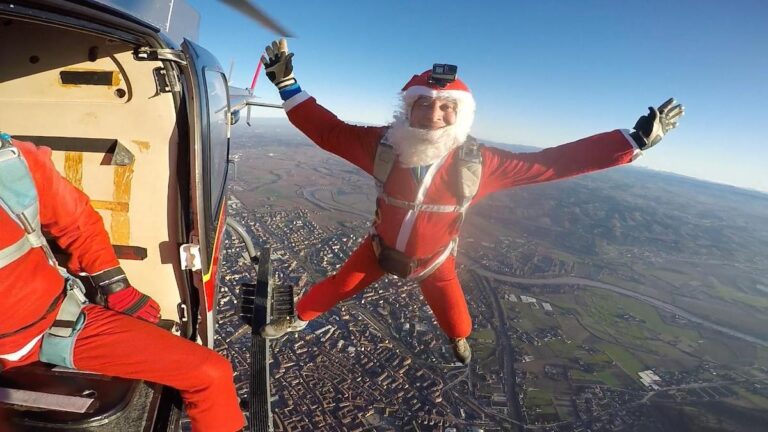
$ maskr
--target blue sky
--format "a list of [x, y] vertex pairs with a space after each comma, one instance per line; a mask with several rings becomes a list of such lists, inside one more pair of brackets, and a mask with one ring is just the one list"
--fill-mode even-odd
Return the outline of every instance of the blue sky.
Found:
[[[768, 192], [768, 142], [765, 131], [768, 121], [768, 2], [759, 0], [611, 1], [415, 1], [259, 1], [260, 7], [297, 36], [288, 42], [294, 57], [295, 75], [304, 89], [344, 120], [377, 124], [390, 122], [399, 90], [410, 77], [437, 62], [458, 64], [460, 77], [469, 85], [479, 106], [472, 134], [493, 141], [548, 147], [607, 130], [632, 127], [649, 105], [657, 105], [672, 95], [687, 107], [679, 127], [634, 164]], [[188, 0], [201, 14], [200, 43], [217, 55], [226, 71], [232, 58], [236, 62], [232, 84], [248, 87], [263, 47], [277, 37], [218, 2], [210, 0]], [[268, 101], [280, 101], [272, 85], [262, 76], [255, 92]], [[264, 110], [255, 115], [282, 115]]]

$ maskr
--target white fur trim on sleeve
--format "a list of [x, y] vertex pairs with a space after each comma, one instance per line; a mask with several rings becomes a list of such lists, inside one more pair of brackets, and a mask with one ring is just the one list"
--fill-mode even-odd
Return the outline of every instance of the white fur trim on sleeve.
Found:
[[287, 100], [283, 102], [283, 107], [286, 112], [290, 111], [293, 108], [311, 97], [307, 92], [301, 90], [301, 92], [293, 96]]
[[630, 143], [634, 150], [632, 157], [632, 161], [636, 160], [638, 157], [642, 156], [643, 152], [639, 148], [634, 140], [630, 135], [630, 131], [626, 129], [620, 129], [626, 140]]

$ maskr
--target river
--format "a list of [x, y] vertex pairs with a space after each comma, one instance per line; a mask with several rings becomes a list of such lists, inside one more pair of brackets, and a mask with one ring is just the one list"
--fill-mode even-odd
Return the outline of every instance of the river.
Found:
[[531, 285], [576, 285], [607, 290], [639, 300], [655, 307], [678, 315], [690, 321], [755, 344], [768, 347], [768, 341], [741, 332], [706, 320], [680, 308], [651, 297], [620, 287], [597, 281], [575, 277], [559, 277], [543, 279], [524, 278], [514, 277], [490, 271], [484, 268], [474, 260], [466, 259], [473, 271], [481, 275], [503, 281]]

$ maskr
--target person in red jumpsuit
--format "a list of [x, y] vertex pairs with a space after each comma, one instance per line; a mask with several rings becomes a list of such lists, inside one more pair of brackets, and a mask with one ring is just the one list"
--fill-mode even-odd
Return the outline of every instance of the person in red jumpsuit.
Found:
[[[348, 124], [340, 120], [299, 87], [293, 75], [292, 58], [283, 39], [267, 47], [266, 70], [268, 77], [279, 89], [289, 120], [318, 146], [343, 158], [376, 177], [378, 150], [384, 142], [392, 146], [397, 159], [385, 179], [381, 179], [376, 214], [371, 233], [357, 248], [337, 273], [311, 287], [296, 304], [296, 317], [276, 320], [262, 328], [262, 335], [267, 338], [279, 337], [287, 332], [301, 330], [311, 320], [370, 285], [386, 273], [382, 249], [400, 256], [417, 275], [422, 294], [435, 316], [440, 327], [451, 340], [457, 360], [465, 364], [470, 361], [471, 351], [466, 339], [471, 333], [472, 325], [465, 298], [456, 273], [454, 253], [464, 212], [453, 210], [462, 207], [456, 194], [457, 170], [453, 167], [462, 161], [460, 150], [466, 141], [474, 118], [475, 104], [468, 87], [460, 80], [436, 76], [436, 71], [443, 73], [442, 67], [414, 76], [402, 89], [402, 107], [388, 127], [367, 127]], [[481, 165], [479, 185], [467, 207], [494, 192], [512, 187], [556, 180], [628, 163], [635, 159], [642, 151], [656, 144], [666, 132], [675, 127], [684, 110], [671, 99], [657, 109], [649, 107], [649, 114], [641, 117], [633, 131], [614, 130], [534, 153], [515, 153], [491, 147], [479, 146]]]
[[[212, 350], [170, 333], [155, 325], [160, 319], [159, 306], [154, 300], [131, 286], [121, 269], [100, 216], [92, 207], [87, 196], [77, 189], [57, 172], [51, 160], [51, 149], [26, 142], [11, 141], [4, 135], [5, 143], [18, 149], [31, 175], [38, 196], [40, 224], [43, 232], [72, 256], [67, 266], [71, 274], [86, 273], [96, 280], [105, 299], [105, 306], [90, 304], [83, 306], [84, 324], [74, 343], [72, 362], [76, 369], [125, 378], [147, 380], [174, 387], [181, 392], [194, 431], [239, 431], [245, 423], [233, 383], [233, 373], [229, 362]], [[62, 304], [65, 281], [42, 247], [34, 247], [16, 259], [0, 268], [0, 310], [4, 311], [0, 324], [0, 371], [38, 361], [44, 336], [53, 323]], [[25, 232], [8, 212], [0, 208], [0, 250], [9, 248], [24, 236]]]

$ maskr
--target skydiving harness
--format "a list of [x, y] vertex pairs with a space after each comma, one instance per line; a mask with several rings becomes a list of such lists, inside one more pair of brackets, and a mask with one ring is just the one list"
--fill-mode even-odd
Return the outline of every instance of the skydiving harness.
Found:
[[[459, 213], [457, 232], [463, 223], [467, 209], [478, 191], [482, 172], [482, 155], [476, 139], [468, 135], [466, 140], [458, 149], [458, 157], [454, 160], [455, 177], [456, 181], [453, 186], [454, 194], [458, 201], [457, 205], [424, 204], [424, 197], [435, 175], [445, 161], [447, 154], [430, 167], [420, 184], [414, 201], [406, 201], [394, 198], [386, 194], [383, 187], [390, 175], [396, 160], [396, 154], [385, 133], [378, 145], [374, 161], [373, 172], [378, 194], [376, 213], [376, 221], [380, 218], [379, 202], [409, 210], [401, 226], [395, 248], [385, 245], [372, 225], [371, 231], [373, 247], [381, 268], [387, 272], [406, 279], [420, 281], [432, 274], [451, 254], [455, 255], [458, 243], [458, 234], [437, 255], [427, 259], [414, 259], [403, 253], [416, 219], [418, 212]], [[427, 266], [419, 270], [423, 265]]]
[[[0, 269], [8, 266], [34, 248], [42, 248], [50, 265], [57, 269], [66, 282], [62, 293], [55, 298], [44, 314], [33, 322], [9, 333], [0, 334], [0, 338], [8, 337], [21, 332], [37, 324], [50, 314], [61, 303], [55, 321], [42, 337], [43, 341], [39, 356], [41, 361], [67, 367], [73, 368], [72, 357], [75, 340], [83, 326], [85, 317], [81, 310], [88, 302], [85, 296], [85, 289], [80, 281], [67, 273], [65, 269], [59, 266], [41, 230], [38, 195], [29, 169], [19, 150], [13, 144], [9, 135], [0, 132], [0, 207], [24, 230], [25, 235], [15, 243], [0, 250]], [[24, 351], [8, 354], [0, 353], [1, 357], [13, 360], [26, 354]], [[33, 346], [29, 344], [21, 350], [30, 350]]]

